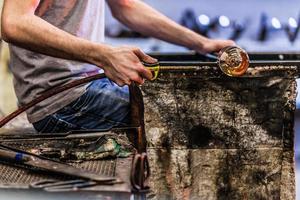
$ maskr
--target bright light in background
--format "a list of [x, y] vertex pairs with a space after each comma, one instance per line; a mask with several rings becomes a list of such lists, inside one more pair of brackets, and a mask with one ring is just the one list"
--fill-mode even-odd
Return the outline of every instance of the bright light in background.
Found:
[[200, 15], [198, 19], [201, 24], [204, 25], [209, 25], [210, 23], [210, 19], [207, 15], [203, 14], [201, 15]]
[[223, 15], [219, 17], [219, 24], [223, 27], [228, 27], [230, 25], [230, 21], [228, 17]]
[[296, 19], [292, 17], [290, 17], [288, 21], [290, 26], [293, 28], [297, 28], [297, 24], [298, 26]]
[[273, 27], [277, 29], [280, 29], [282, 27], [280, 21], [275, 17], [273, 17], [271, 22]]

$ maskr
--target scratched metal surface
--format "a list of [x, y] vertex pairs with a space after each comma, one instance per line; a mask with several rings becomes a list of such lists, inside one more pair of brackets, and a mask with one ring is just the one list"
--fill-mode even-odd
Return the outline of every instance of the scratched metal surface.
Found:
[[244, 78], [231, 78], [214, 75], [216, 68], [207, 68], [203, 73], [191, 74], [187, 79], [179, 73], [164, 74], [156, 81], [142, 85], [145, 105], [145, 120], [148, 144], [148, 150], [152, 174], [150, 184], [152, 191], [149, 195], [149, 199], [203, 199], [207, 200], [272, 199], [295, 199], [295, 185], [293, 141], [294, 136], [293, 129], [296, 92], [296, 67], [260, 66], [249, 70], [253, 74], [249, 74]]
[[[106, 192], [110, 195], [123, 193], [127, 195], [131, 193], [131, 186], [129, 181], [132, 159], [130, 155], [128, 158], [109, 158], [98, 160], [92, 160], [80, 162], [76, 162], [68, 160], [65, 162], [78, 168], [101, 175], [112, 176], [118, 178], [124, 182], [119, 184], [107, 185], [100, 184], [95, 186], [77, 190], [79, 191], [84, 191], [88, 194]], [[42, 137], [39, 135], [28, 135], [24, 132], [23, 136], [17, 132], [10, 130], [9, 133], [5, 132], [6, 135], [1, 135], [1, 144], [14, 148], [20, 149], [29, 152], [33, 149], [37, 148], [47, 148], [68, 149], [80, 145], [89, 144], [88, 147], [100, 137], [98, 136], [89, 136], [88, 132], [85, 136], [79, 137], [75, 137], [77, 135], [68, 135], [74, 137], [74, 138], [60, 136], [52, 137], [49, 135]], [[3, 160], [0, 160], [0, 190], [4, 189], [15, 189], [17, 193], [20, 189], [26, 189], [30, 194], [30, 185], [37, 181], [48, 180], [48, 179], [61, 181], [75, 179], [73, 177], [47, 172], [40, 169], [20, 164], [13, 165]], [[54, 156], [50, 158], [59, 160], [57, 156]], [[105, 133], [109, 135], [109, 132]]]
[[[64, 180], [72, 179], [73, 177], [58, 175], [40, 171], [36, 171], [33, 167], [25, 166], [21, 164], [13, 166], [4, 161], [0, 160], [0, 188], [6, 187], [13, 187], [28, 188], [30, 184], [39, 181], [47, 179]], [[20, 149], [25, 151], [29, 151], [34, 148], [39, 148], [51, 146], [57, 146], [57, 148], [70, 148], [75, 145], [81, 144], [85, 142], [90, 142], [95, 140], [95, 138], [83, 139], [51, 139], [53, 140], [45, 139], [37, 139], [23, 139], [2, 141], [2, 144], [14, 148]], [[111, 176], [115, 176], [116, 166], [117, 159], [109, 159], [105, 160], [101, 160], [87, 161], [79, 163], [70, 162], [68, 163], [74, 166], [95, 173], [103, 175]]]

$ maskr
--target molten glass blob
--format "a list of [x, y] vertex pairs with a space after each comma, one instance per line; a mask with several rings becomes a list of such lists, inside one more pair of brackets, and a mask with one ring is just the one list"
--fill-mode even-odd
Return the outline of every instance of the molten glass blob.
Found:
[[218, 63], [220, 68], [226, 75], [235, 77], [238, 76], [242, 76], [247, 70], [249, 66], [249, 57], [247, 53], [242, 49], [238, 47], [234, 46], [230, 46], [221, 50], [218, 57]]

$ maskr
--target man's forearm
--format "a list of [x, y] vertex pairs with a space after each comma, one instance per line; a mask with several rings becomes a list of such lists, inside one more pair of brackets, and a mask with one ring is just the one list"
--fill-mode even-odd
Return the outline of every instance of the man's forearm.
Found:
[[68, 33], [54, 26], [40, 18], [34, 15], [27, 14], [20, 16], [15, 15], [9, 16], [4, 13], [4, 17], [8, 17], [2, 20], [2, 33], [3, 39], [11, 43], [24, 48], [44, 54], [56, 57], [86, 62], [101, 65], [101, 63], [97, 63], [93, 54], [96, 47], [98, 52], [102, 47], [104, 52], [107, 46], [103, 45], [96, 44], [84, 39], [79, 38]]
[[208, 39], [176, 23], [144, 3], [138, 0], [107, 0], [111, 8], [113, 14], [117, 19], [130, 28], [139, 32], [145, 35], [155, 37], [163, 40], [190, 48], [196, 50], [201, 51], [203, 46], [207, 41]]

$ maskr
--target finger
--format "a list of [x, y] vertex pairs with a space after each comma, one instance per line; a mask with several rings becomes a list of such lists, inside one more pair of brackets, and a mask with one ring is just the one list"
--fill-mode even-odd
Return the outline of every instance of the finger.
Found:
[[131, 77], [125, 76], [121, 76], [119, 79], [122, 85], [123, 83], [123, 87], [125, 85], [131, 85], [131, 81], [132, 82], [130, 78]]
[[230, 46], [236, 46], [235, 42], [231, 40], [219, 40], [221, 41], [217, 42], [218, 45], [216, 46], [220, 49]]
[[128, 86], [132, 84], [132, 81], [129, 79], [125, 79], [127, 80], [118, 80], [114, 82], [120, 87], [124, 87], [122, 86], [128, 85]]
[[138, 58], [142, 61], [146, 62], [147, 63], [154, 63], [158, 62], [157, 59], [153, 58], [150, 56], [144, 53], [143, 51], [138, 48], [134, 49], [133, 51]]
[[227, 40], [228, 45], [233, 46], [237, 45], [236, 44], [233, 40]]
[[122, 87], [126, 84], [125, 83], [119, 80], [115, 80], [117, 81], [113, 81], [120, 87]]
[[140, 85], [144, 83], [144, 79], [137, 73], [135, 74], [130, 76], [132, 81], [136, 82], [134, 83], [140, 84]]
[[109, 71], [105, 71], [105, 74], [107, 77], [108, 78], [115, 83], [120, 87], [123, 87], [125, 85], [130, 85], [131, 83], [131, 81], [127, 78], [120, 77], [116, 76], [113, 76]]
[[138, 70], [139, 73], [141, 77], [146, 79], [148, 80], [152, 80], [153, 76], [152, 72], [144, 66], [145, 65], [140, 64]]
[[131, 85], [132, 81], [131, 80], [127, 80], [126, 82], [125, 80], [125, 85], [129, 85], [127, 86]]

